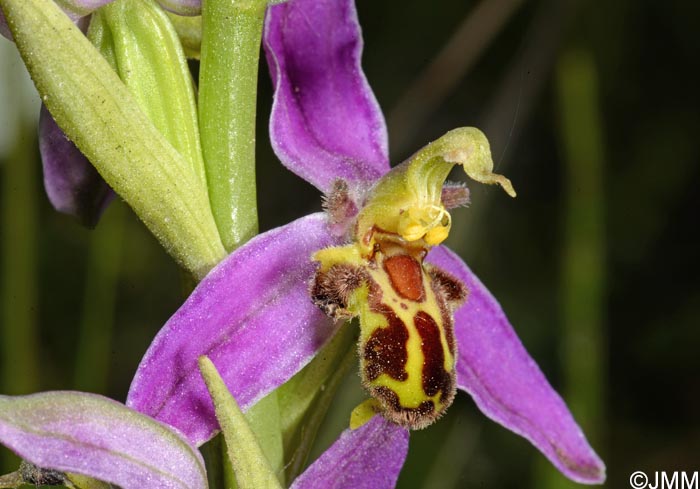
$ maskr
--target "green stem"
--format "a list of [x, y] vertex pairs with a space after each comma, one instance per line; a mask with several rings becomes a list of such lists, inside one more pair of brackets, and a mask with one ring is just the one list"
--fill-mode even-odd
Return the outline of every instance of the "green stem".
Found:
[[76, 355], [75, 386], [77, 390], [100, 393], [106, 393], [111, 343], [117, 293], [117, 286], [121, 261], [125, 210], [121, 203], [115, 202], [103, 218], [100, 226], [92, 234], [88, 258], [80, 335]]
[[[268, 3], [264, 0], [203, 0], [202, 5], [202, 31], [199, 91], [199, 110], [200, 130], [211, 208], [224, 246], [230, 253], [258, 233], [255, 173], [256, 98], [259, 56], [265, 10]], [[255, 433], [265, 455], [279, 477], [283, 479], [283, 464], [284, 456], [279, 425], [279, 410], [276, 392], [272, 392], [247, 413], [251, 428]]]
[[258, 64], [265, 8], [268, 3], [264, 0], [204, 0], [202, 6], [202, 33], [199, 106], [200, 129], [211, 205], [217, 226], [226, 250], [231, 251], [256, 234], [258, 228], [255, 183], [255, 124]]

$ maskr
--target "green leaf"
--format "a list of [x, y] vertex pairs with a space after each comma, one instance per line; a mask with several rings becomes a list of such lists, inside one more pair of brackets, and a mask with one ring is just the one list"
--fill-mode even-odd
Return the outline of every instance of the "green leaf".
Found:
[[177, 262], [199, 278], [226, 256], [210, 209], [206, 190], [187, 162], [160, 133], [139, 107], [136, 101], [105, 60], [52, 0], [0, 0], [17, 45], [42, 99], [62, 129], [88, 158], [107, 182], [134, 210]]
[[286, 471], [287, 480], [294, 480], [304, 467], [321, 423], [325, 416], [339, 386], [349, 369], [356, 361], [355, 351], [358, 331], [354, 324], [346, 323], [333, 338], [316, 356], [308, 365], [277, 390], [285, 452], [287, 456]]
[[200, 370], [214, 403], [216, 415], [225, 438], [231, 464], [235, 472], [238, 487], [242, 489], [275, 489], [281, 487], [248, 422], [211, 361], [204, 356], [199, 358], [199, 366]]
[[280, 483], [284, 485], [284, 466], [285, 468], [283, 437], [281, 432], [280, 421], [281, 413], [278, 401], [277, 390], [270, 392], [270, 393], [252, 406], [246, 411], [245, 416], [259, 443], [261, 449], [270, 463], [271, 468], [277, 476]]

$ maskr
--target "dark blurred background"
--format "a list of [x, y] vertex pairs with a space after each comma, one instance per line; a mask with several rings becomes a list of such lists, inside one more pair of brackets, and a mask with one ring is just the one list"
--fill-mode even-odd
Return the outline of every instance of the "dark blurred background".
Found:
[[[697, 229], [700, 115], [698, 60], [700, 41], [700, 3], [680, 0], [595, 2], [556, 0], [524, 0], [357, 2], [365, 39], [364, 69], [388, 118], [392, 162], [396, 163], [453, 127], [471, 125], [482, 128], [491, 141], [497, 171], [511, 177], [519, 196], [512, 200], [497, 188], [472, 185], [472, 206], [455, 211], [449, 244], [460, 253], [501, 302], [526, 347], [567, 402], [609, 469], [607, 487], [626, 488], [632, 471], [700, 471], [700, 290]], [[183, 300], [177, 267], [122, 202], [114, 202], [93, 232], [52, 210], [43, 192], [35, 133], [36, 96], [16, 88], [22, 65], [12, 54], [13, 46], [3, 40], [1, 44], [0, 94], [1, 320], [0, 392], [10, 394], [74, 388], [99, 392], [123, 401], [137, 363], [157, 331]], [[527, 442], [486, 419], [462, 393], [447, 417], [429, 429], [411, 434], [411, 451], [398, 485], [404, 488], [572, 487]], [[266, 129], [272, 93], [265, 66], [261, 66], [259, 129], [259, 198], [261, 231], [321, 208], [317, 191], [282, 167], [271, 152]], [[348, 412], [362, 396], [354, 371], [336, 401], [317, 451], [328, 445], [347, 422]]]

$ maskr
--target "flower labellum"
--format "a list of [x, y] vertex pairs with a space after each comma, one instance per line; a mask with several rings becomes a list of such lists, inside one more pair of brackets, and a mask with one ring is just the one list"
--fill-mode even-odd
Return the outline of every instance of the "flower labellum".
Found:
[[[372, 189], [355, 222], [352, 244], [320, 250], [312, 258], [321, 264], [311, 290], [313, 301], [329, 316], [337, 319], [359, 316], [361, 331], [359, 350], [363, 383], [378, 403], [377, 408], [391, 421], [411, 429], [423, 429], [441, 416], [453, 401], [456, 392], [455, 369], [456, 348], [453, 327], [453, 313], [466, 300], [467, 290], [459, 281], [437, 267], [423, 264], [430, 247], [440, 244], [449, 234], [451, 218], [442, 200], [444, 182], [454, 164], [461, 164], [472, 178], [487, 183], [499, 183], [512, 197], [516, 194], [507, 178], [491, 173], [493, 167], [488, 143], [483, 133], [473, 128], [460, 128], [450, 132], [386, 174]], [[332, 194], [327, 200], [329, 215], [339, 215], [333, 205], [346, 201]], [[355, 415], [354, 425], [363, 423], [359, 412], [367, 412], [364, 405]], [[336, 185], [336, 192], [343, 192], [347, 185]]]
[[[265, 31], [265, 47], [275, 91], [270, 127], [272, 145], [283, 164], [324, 193], [326, 214], [312, 214], [252, 239], [215, 267], [163, 328], [142, 361], [130, 391], [128, 405], [179, 428], [196, 445], [210, 439], [217, 427], [213, 406], [198, 370], [198, 356], [208, 355], [243, 410], [292, 377], [320, 351], [336, 330], [328, 318], [360, 317], [360, 354], [365, 385], [375, 398], [353, 413], [351, 428], [337, 442], [305, 481], [322, 481], [313, 487], [337, 487], [348, 479], [326, 476], [343, 463], [342, 453], [350, 453], [361, 468], [366, 463], [393, 475], [380, 484], [350, 480], [348, 487], [392, 487], [408, 441], [407, 431], [389, 418], [413, 428], [429, 424], [448, 407], [452, 385], [470, 394], [483, 414], [530, 441], [566, 476], [582, 483], [602, 483], [606, 467], [588, 443], [565, 404], [527, 352], [497, 300], [459, 257], [440, 244], [451, 230], [450, 208], [466, 204], [469, 195], [464, 187], [442, 185], [453, 165], [459, 163], [475, 181], [500, 184], [509, 194], [514, 194], [510, 181], [494, 173], [485, 136], [475, 129], [456, 129], [431, 144], [402, 165], [389, 169], [385, 122], [360, 65], [362, 43], [354, 0], [294, 0], [268, 9]], [[384, 434], [403, 443], [385, 443], [381, 455], [359, 448], [358, 440], [375, 449]], [[468, 289], [469, 297], [457, 308]]]

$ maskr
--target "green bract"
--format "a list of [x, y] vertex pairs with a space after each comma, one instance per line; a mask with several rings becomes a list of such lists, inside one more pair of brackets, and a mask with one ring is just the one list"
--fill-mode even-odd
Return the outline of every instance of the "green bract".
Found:
[[199, 134], [194, 88], [189, 70], [177, 33], [163, 10], [153, 0], [118, 0], [103, 7], [93, 15], [88, 36], [112, 64], [121, 79], [129, 89], [141, 108], [158, 129], [189, 163], [202, 184], [206, 184]]
[[59, 125], [89, 159], [107, 182], [134, 210], [173, 257], [196, 277], [200, 278], [226, 255], [210, 210], [206, 188], [189, 163], [161, 134], [140, 108], [137, 102], [106, 61], [52, 0], [0, 0], [17, 45], [42, 99]]
[[257, 489], [262, 488], [273, 489], [281, 487], [251, 428], [235, 400], [231, 395], [212, 362], [204, 356], [199, 359], [199, 367], [215, 406], [216, 416], [227, 444], [229, 457], [234, 470], [238, 487], [242, 489]]

